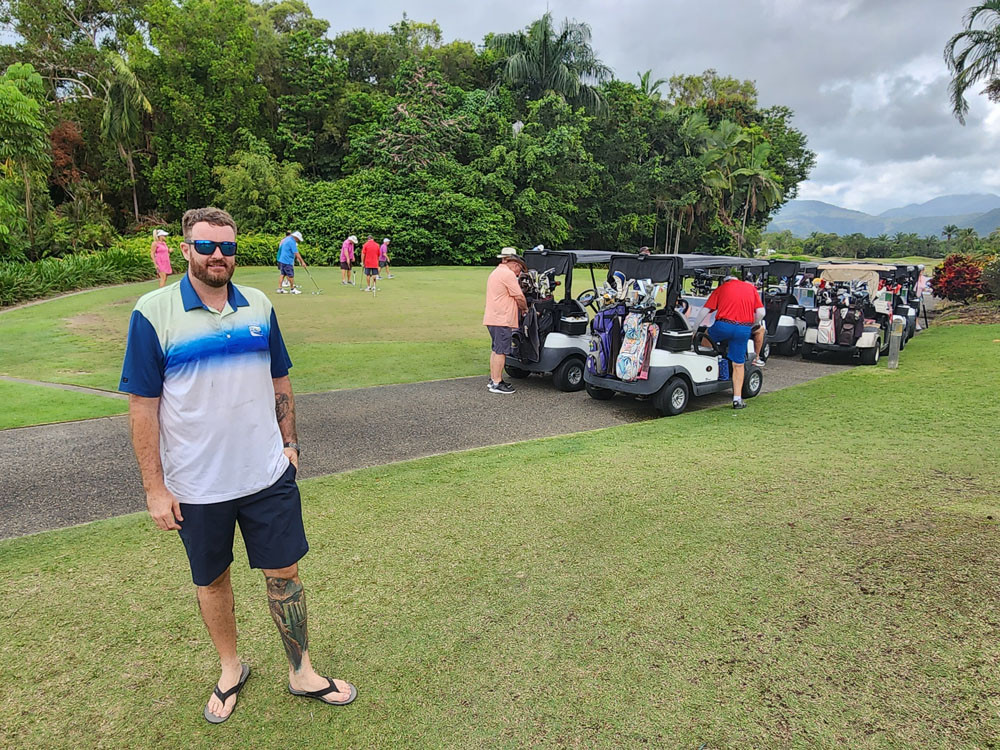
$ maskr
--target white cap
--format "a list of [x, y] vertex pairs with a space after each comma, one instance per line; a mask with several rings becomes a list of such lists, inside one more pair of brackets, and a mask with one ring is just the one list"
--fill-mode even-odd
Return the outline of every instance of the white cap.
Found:
[[160, 229], [159, 229], [154, 232], [154, 236], [159, 237], [163, 236], [167, 236], [170, 234], [164, 230]]
[[390, 242], [390, 238], [384, 238], [383, 241], [383, 243], [387, 243]]
[[358, 242], [357, 237], [353, 235], [350, 235], [347, 239], [351, 242], [355, 244]]
[[291, 236], [295, 238], [299, 241], [303, 241], [303, 237], [301, 233], [302, 232], [296, 231], [294, 232], [293, 232]]

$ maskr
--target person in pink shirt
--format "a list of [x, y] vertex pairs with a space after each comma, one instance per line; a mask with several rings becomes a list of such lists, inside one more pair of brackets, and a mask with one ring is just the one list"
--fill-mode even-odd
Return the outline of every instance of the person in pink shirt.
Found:
[[384, 238], [380, 247], [379, 254], [379, 261], [380, 275], [383, 268], [386, 270], [386, 278], [393, 278], [391, 271], [388, 253], [388, 248], [390, 240], [389, 238]]
[[526, 269], [526, 264], [514, 248], [505, 247], [497, 257], [502, 261], [490, 275], [487, 282], [485, 315], [483, 322], [490, 334], [492, 343], [490, 361], [490, 378], [487, 389], [492, 393], [507, 394], [516, 392], [512, 386], [502, 380], [506, 357], [511, 352], [512, 332], [519, 327], [519, 315], [527, 312], [527, 303], [518, 281], [518, 273]]
[[354, 250], [357, 239], [353, 234], [346, 239], [342, 245], [339, 261], [342, 274], [342, 285], [353, 285], [354, 283], [351, 277], [351, 271], [355, 258]]
[[167, 276], [173, 273], [170, 258], [170, 249], [164, 238], [169, 235], [166, 231], [159, 229], [154, 231], [154, 238], [150, 251], [152, 259], [156, 268], [159, 279], [159, 287], [165, 286]]

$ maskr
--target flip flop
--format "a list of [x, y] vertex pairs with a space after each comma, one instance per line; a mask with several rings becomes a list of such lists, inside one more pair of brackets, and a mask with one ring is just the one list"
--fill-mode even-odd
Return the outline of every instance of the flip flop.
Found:
[[325, 688], [315, 691], [301, 691], [294, 689], [289, 683], [288, 690], [292, 695], [306, 697], [316, 699], [329, 705], [346, 705], [351, 703], [357, 698], [357, 689], [352, 683], [346, 683], [351, 691], [348, 699], [341, 701], [328, 701], [323, 697], [332, 692], [340, 692], [336, 686], [333, 679], [327, 677], [329, 685]]
[[212, 724], [220, 724], [228, 720], [232, 715], [235, 710], [238, 703], [238, 695], [250, 675], [250, 668], [248, 664], [243, 663], [241, 676], [237, 684], [227, 691], [223, 693], [217, 683], [213, 693], [224, 705], [228, 698], [235, 694], [237, 695], [237, 700], [234, 704], [229, 714], [224, 717], [220, 717], [213, 714], [209, 711], [207, 703], [204, 712], [204, 716], [207, 721]]

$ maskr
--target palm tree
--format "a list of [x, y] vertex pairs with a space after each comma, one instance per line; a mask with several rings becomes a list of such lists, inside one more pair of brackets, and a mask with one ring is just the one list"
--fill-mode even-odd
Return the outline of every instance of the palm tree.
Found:
[[780, 177], [774, 172], [766, 167], [767, 159], [771, 150], [771, 144], [765, 141], [754, 146], [747, 164], [734, 171], [733, 175], [738, 191], [745, 194], [740, 230], [736, 238], [739, 252], [743, 255], [748, 217], [757, 213], [758, 202], [767, 210], [781, 199], [783, 193]]
[[553, 25], [552, 12], [547, 12], [523, 31], [496, 35], [489, 39], [488, 46], [502, 57], [500, 77], [502, 81], [514, 86], [525, 86], [529, 99], [538, 99], [552, 91], [572, 104], [584, 106], [596, 112], [603, 112], [607, 104], [597, 85], [611, 78], [613, 72], [596, 57], [590, 44], [592, 32], [587, 24], [565, 19], [557, 33]]
[[659, 89], [663, 84], [667, 83], [666, 79], [658, 79], [651, 81], [652, 70], [650, 69], [642, 73], [638, 73], [640, 84], [640, 89], [644, 95], [654, 101], [659, 102], [661, 98]]
[[941, 234], [946, 237], [946, 242], [950, 242], [953, 236], [957, 235], [959, 231], [959, 227], [954, 224], [949, 224], [943, 227]]
[[133, 157], [135, 141], [142, 132], [142, 119], [144, 114], [152, 114], [152, 108], [150, 103], [142, 91], [141, 86], [135, 74], [124, 59], [116, 53], [109, 53], [110, 73], [101, 124], [101, 136], [107, 141], [114, 143], [120, 156], [128, 166], [132, 188], [134, 213], [137, 223], [139, 218], [134, 161]]
[[[978, 80], [986, 83], [985, 91], [993, 102], [1000, 99], [1000, 22], [1000, 0], [989, 0], [969, 9], [964, 16], [964, 30], [951, 37], [944, 50], [944, 59], [952, 75], [949, 90], [953, 113], [963, 126], [969, 107], [965, 94]], [[986, 16], [985, 28], [973, 28], [980, 16]]]

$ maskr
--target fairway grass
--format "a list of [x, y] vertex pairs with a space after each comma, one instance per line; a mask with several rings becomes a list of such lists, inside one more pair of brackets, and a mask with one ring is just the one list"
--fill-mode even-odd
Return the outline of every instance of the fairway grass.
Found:
[[[375, 298], [355, 287], [341, 286], [339, 269], [322, 267], [310, 270], [322, 294], [309, 294], [317, 288], [300, 267], [297, 277], [305, 293], [298, 295], [277, 295], [277, 271], [261, 268], [238, 268], [234, 281], [263, 290], [273, 302], [293, 364], [292, 379], [297, 393], [452, 378], [484, 373], [488, 365], [489, 339], [481, 323], [488, 267], [400, 268], [393, 279], [383, 281]], [[156, 287], [155, 281], [99, 289], [0, 313], [0, 375], [113, 390], [118, 386], [129, 318], [137, 298]], [[48, 411], [23, 414], [29, 425], [54, 420]]]
[[958, 326], [921, 333], [907, 348], [902, 369], [857, 368], [755, 399], [743, 413], [721, 408], [601, 431], [453, 454], [306, 481], [301, 484], [311, 550], [301, 566], [309, 601], [312, 659], [321, 671], [357, 683], [360, 698], [349, 708], [328, 707], [287, 694], [284, 656], [266, 608], [265, 588], [238, 541], [233, 572], [242, 656], [254, 669], [233, 718], [221, 728], [207, 725], [200, 713], [217, 678], [214, 651], [198, 617], [181, 543], [175, 534], [158, 532], [142, 514], [0, 543], [0, 587], [8, 616], [0, 619], [0, 745], [7, 747], [336, 747], [340, 748], [705, 747], [988, 747], [1000, 737], [1000, 620], [996, 606], [1000, 572], [996, 378], [1000, 326]]
[[116, 415], [127, 412], [128, 401], [88, 394], [0, 380], [0, 401], [3, 405], [0, 415], [0, 430], [32, 425]]

